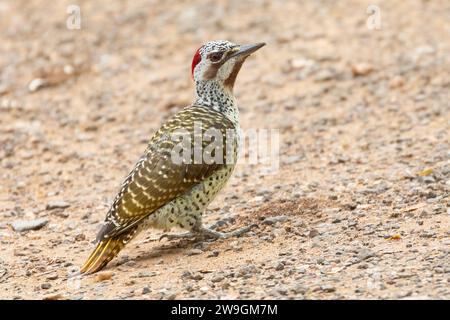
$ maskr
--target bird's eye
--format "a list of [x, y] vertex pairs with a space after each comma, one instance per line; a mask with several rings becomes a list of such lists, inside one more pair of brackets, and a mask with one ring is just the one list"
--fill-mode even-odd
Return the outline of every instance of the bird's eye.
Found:
[[213, 52], [208, 55], [209, 60], [213, 62], [217, 62], [220, 61], [223, 55], [223, 52]]

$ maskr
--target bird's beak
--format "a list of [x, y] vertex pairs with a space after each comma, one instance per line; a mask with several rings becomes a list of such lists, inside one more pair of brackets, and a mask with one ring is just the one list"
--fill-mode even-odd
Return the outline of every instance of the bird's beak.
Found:
[[253, 53], [262, 47], [265, 46], [265, 43], [256, 43], [258, 44], [253, 44], [236, 46], [231, 53], [227, 58], [227, 60], [232, 58], [241, 57], [246, 57]]

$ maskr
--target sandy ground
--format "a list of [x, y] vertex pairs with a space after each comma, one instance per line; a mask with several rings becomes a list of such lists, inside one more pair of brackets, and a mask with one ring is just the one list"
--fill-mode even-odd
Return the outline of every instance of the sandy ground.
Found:
[[[376, 1], [382, 15], [379, 31], [367, 27], [367, 8], [373, 1], [154, 1], [24, 1], [0, 1], [0, 298], [19, 299], [65, 298], [74, 299], [274, 298], [279, 299], [396, 299], [401, 298], [450, 299], [450, 2], [446, 0]], [[238, 78], [235, 92], [240, 105], [242, 129], [277, 129], [280, 137], [279, 170], [265, 175], [264, 164], [239, 164], [231, 181], [207, 211], [206, 222], [220, 222], [224, 231], [256, 222], [259, 228], [240, 238], [213, 242], [151, 241], [162, 233], [149, 230], [126, 248], [100, 276], [71, 277], [93, 248], [92, 241], [120, 184], [143, 151], [150, 136], [167, 117], [192, 101], [194, 93], [189, 71], [192, 54], [205, 40], [228, 39], [238, 43], [267, 42], [266, 46], [247, 61]], [[67, 6], [75, 2], [81, 7], [81, 29], [66, 29]], [[41, 229], [19, 232], [11, 226], [19, 220], [47, 222]]]

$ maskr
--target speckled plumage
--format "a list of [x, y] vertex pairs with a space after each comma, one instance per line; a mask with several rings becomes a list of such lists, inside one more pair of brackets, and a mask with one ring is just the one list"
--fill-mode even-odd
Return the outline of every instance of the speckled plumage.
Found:
[[[226, 56], [237, 51], [238, 46], [228, 41], [209, 42], [198, 50], [194, 59], [192, 72], [196, 86], [197, 97], [193, 105], [185, 108], [166, 121], [154, 135], [143, 155], [123, 183], [108, 212], [103, 226], [97, 236], [97, 245], [80, 272], [91, 273], [101, 269], [131, 240], [141, 231], [150, 227], [169, 230], [173, 227], [178, 227], [192, 231], [199, 231], [202, 227], [202, 215], [206, 208], [229, 179], [235, 166], [238, 151], [239, 133], [239, 114], [232, 91], [235, 77], [245, 59], [239, 57], [226, 60]], [[188, 160], [182, 163], [174, 162], [171, 153], [179, 142], [173, 140], [173, 134], [181, 130], [189, 135], [192, 141], [201, 133], [203, 137], [212, 129], [219, 133], [223, 142], [222, 153], [211, 162], [203, 161], [198, 163], [193, 152]], [[210, 62], [208, 56], [212, 52], [221, 52], [223, 62]], [[203, 151], [212, 142], [204, 138], [201, 145]], [[201, 125], [200, 133], [196, 129], [197, 124]]]
[[[170, 139], [170, 135], [180, 128], [187, 130], [194, 142], [194, 123], [201, 123], [203, 133], [212, 128], [219, 130], [224, 138], [224, 144], [231, 143], [233, 151], [232, 157], [237, 158], [237, 141], [226, 141], [226, 135], [228, 129], [234, 131], [238, 128], [223, 114], [203, 106], [194, 105], [184, 109], [166, 122], [155, 134], [151, 140], [144, 155], [125, 180], [106, 217], [107, 222], [98, 236], [97, 241], [119, 234], [128, 228], [148, 217], [145, 222], [158, 228], [169, 229], [169, 225], [173, 226], [177, 225], [182, 228], [191, 229], [193, 225], [177, 223], [177, 217], [185, 211], [191, 211], [190, 206], [194, 206], [196, 212], [201, 212], [212, 199], [213, 192], [208, 189], [213, 189], [219, 184], [223, 185], [223, 180], [228, 178], [235, 164], [226, 164], [227, 148], [223, 150], [223, 160], [218, 163], [208, 164], [195, 164], [193, 152], [190, 163], [184, 164], [175, 164], [171, 159], [171, 151], [177, 142]], [[199, 202], [193, 201], [184, 211], [181, 207], [195, 188], [200, 187], [205, 191], [199, 193]], [[167, 216], [174, 220], [174, 223], [160, 223], [161, 216]], [[211, 142], [203, 140], [203, 149]], [[205, 186], [205, 181], [211, 177], [212, 181]], [[169, 215], [165, 210], [176, 211]], [[221, 177], [221, 181], [217, 181], [216, 176]], [[222, 173], [225, 170], [227, 174]]]

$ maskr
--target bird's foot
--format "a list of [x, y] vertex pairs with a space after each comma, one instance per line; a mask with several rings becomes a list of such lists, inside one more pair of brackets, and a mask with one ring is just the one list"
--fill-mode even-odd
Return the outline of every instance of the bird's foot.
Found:
[[199, 231], [196, 232], [204, 238], [221, 239], [225, 239], [234, 237], [238, 237], [248, 232], [253, 228], [256, 227], [256, 224], [254, 224], [228, 232], [220, 232], [213, 230], [209, 228], [201, 227]]
[[183, 239], [215, 239], [213, 240], [221, 239], [225, 239], [233, 237], [238, 237], [248, 232], [253, 228], [256, 227], [256, 223], [233, 231], [227, 232], [220, 232], [216, 231], [211, 228], [204, 227], [200, 227], [199, 229], [192, 232], [188, 232], [179, 234], [166, 234], [162, 235], [159, 239], [160, 241], [165, 238], [170, 241], [170, 240]]
[[190, 232], [185, 232], [187, 233], [173, 234], [164, 234], [159, 238], [159, 242], [160, 241], [165, 238], [170, 241], [170, 240], [183, 239], [193, 239], [197, 237], [197, 234]]

